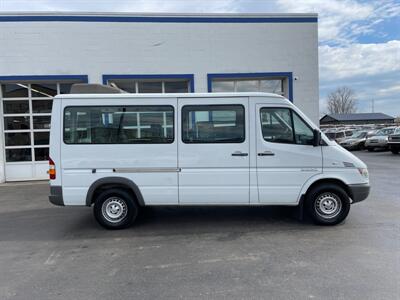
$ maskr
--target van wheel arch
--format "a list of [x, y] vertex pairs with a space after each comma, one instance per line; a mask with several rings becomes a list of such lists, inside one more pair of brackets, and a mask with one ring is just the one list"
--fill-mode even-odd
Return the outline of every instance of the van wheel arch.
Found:
[[139, 206], [143, 206], [145, 205], [143, 197], [137, 185], [132, 181], [126, 178], [120, 177], [105, 177], [95, 181], [89, 188], [87, 193], [86, 200], [86, 206], [91, 206], [94, 202], [97, 196], [103, 191], [107, 189], [115, 188], [124, 190], [131, 194]]
[[320, 179], [311, 184], [307, 189], [307, 190], [304, 195], [306, 197], [309, 193], [309, 192], [313, 190], [316, 186], [324, 184], [332, 184], [337, 185], [343, 189], [351, 199], [353, 199], [353, 195], [352, 195], [350, 190], [348, 186], [342, 181], [338, 179], [332, 178], [323, 178], [325, 179]]

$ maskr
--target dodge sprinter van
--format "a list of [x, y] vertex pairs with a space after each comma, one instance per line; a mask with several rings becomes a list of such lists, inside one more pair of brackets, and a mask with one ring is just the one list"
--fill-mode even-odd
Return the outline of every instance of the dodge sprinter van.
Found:
[[140, 207], [160, 205], [242, 205], [251, 206], [274, 205], [302, 206], [316, 224], [331, 225], [339, 223], [347, 217], [351, 204], [363, 200], [368, 196], [370, 188], [367, 167], [362, 161], [329, 139], [294, 105], [282, 96], [265, 93], [218, 93], [192, 94], [81, 94], [59, 95], [54, 98], [51, 121], [49, 170], [50, 180], [50, 202], [56, 205], [75, 206], [93, 206], [95, 219], [106, 228], [117, 229], [129, 226], [136, 219]]

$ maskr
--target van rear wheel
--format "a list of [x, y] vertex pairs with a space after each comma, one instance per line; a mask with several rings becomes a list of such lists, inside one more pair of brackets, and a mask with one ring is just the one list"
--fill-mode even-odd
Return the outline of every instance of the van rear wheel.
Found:
[[95, 218], [100, 225], [108, 229], [121, 229], [125, 228], [129, 226], [133, 223], [137, 216], [138, 212], [138, 207], [136, 203], [132, 197], [129, 193], [123, 190], [117, 189], [108, 189], [99, 194], [95, 200], [94, 207], [94, 214]]
[[341, 223], [348, 215], [350, 208], [350, 199], [344, 189], [337, 185], [333, 184], [322, 184], [312, 189], [306, 196], [306, 206], [308, 213], [314, 222], [315, 223], [321, 225], [335, 225]]

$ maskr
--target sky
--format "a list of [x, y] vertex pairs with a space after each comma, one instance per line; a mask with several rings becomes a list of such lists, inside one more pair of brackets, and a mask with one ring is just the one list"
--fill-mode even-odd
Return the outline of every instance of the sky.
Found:
[[321, 115], [326, 112], [326, 101], [327, 95], [338, 87], [346, 85], [352, 88], [357, 93], [358, 112], [372, 112], [372, 102], [374, 102], [374, 112], [383, 112], [393, 116], [400, 116], [400, 0], [378, 0], [374, 1], [360, 0], [0, 0], [0, 12], [11, 11], [72, 11], [83, 12], [87, 11], [110, 12], [148, 12], [231, 13], [319, 13], [319, 30], [320, 106]]

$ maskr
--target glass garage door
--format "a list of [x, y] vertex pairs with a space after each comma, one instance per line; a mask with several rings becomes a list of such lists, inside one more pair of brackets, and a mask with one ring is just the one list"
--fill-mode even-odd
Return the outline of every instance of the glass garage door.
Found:
[[5, 171], [6, 181], [10, 181], [40, 179], [47, 179], [49, 144], [50, 121], [52, 105], [52, 97], [59, 93], [69, 93], [72, 83], [8, 83], [1, 85], [1, 94], [4, 142]]
[[108, 85], [114, 86], [123, 90], [130, 93], [187, 93], [191, 92], [191, 84], [190, 80], [186, 79], [124, 79], [115, 79], [107, 81]]
[[285, 79], [281, 78], [249, 78], [245, 79], [216, 79], [212, 81], [212, 92], [264, 92], [273, 93], [288, 97], [285, 87]]

